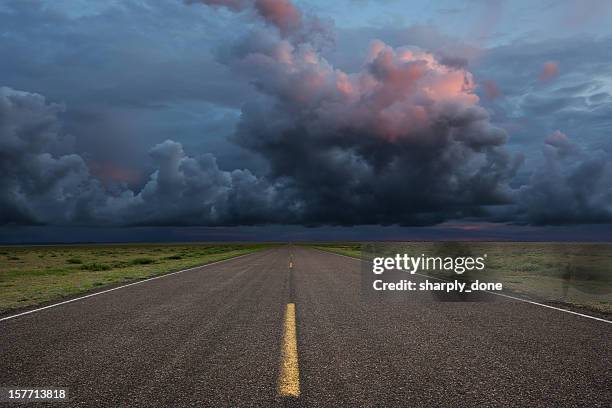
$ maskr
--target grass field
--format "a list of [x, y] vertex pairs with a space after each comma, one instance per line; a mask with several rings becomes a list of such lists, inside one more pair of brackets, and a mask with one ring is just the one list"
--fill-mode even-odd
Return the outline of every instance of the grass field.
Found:
[[125, 283], [228, 258], [260, 250], [271, 246], [266, 244], [166, 244], [164, 245], [82, 245], [60, 246], [0, 247], [0, 313], [5, 313], [12, 310], [60, 299], [109, 285]]
[[[532, 299], [589, 310], [612, 316], [612, 244], [604, 243], [469, 243], [387, 243], [381, 244], [340, 243], [318, 244], [313, 246], [321, 249], [353, 257], [371, 257], [373, 252], [378, 256], [399, 253], [414, 256], [425, 254], [429, 256], [480, 256], [487, 253], [486, 270], [478, 273], [470, 272], [468, 279], [503, 283], [505, 289]], [[427, 272], [432, 275], [440, 275], [451, 280], [458, 277], [452, 273]]]

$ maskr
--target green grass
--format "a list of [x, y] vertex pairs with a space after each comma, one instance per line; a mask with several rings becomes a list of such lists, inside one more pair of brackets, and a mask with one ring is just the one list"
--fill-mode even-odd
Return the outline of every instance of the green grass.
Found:
[[130, 264], [135, 265], [145, 265], [152, 264], [156, 262], [154, 259], [150, 258], [135, 258], [137, 259], [132, 259], [130, 262]]
[[104, 271], [112, 269], [110, 265], [99, 263], [92, 263], [81, 266], [82, 271], [83, 270], [92, 271]]
[[270, 247], [270, 244], [130, 244], [128, 245], [82, 245], [60, 246], [0, 247], [0, 313], [61, 299], [110, 285], [125, 283], [253, 252]]
[[[604, 243], [525, 243], [503, 242], [439, 243], [413, 242], [411, 243], [385, 243], [377, 244], [343, 243], [311, 244], [315, 248], [353, 257], [370, 257], [373, 250], [379, 256], [382, 249], [386, 254], [405, 253], [416, 257], [422, 254], [442, 256], [480, 256], [487, 253], [486, 270], [479, 273], [470, 272], [469, 278], [503, 283], [505, 289], [517, 294], [534, 299], [593, 311], [612, 316], [612, 244]], [[453, 280], [455, 276], [451, 273], [444, 276]], [[433, 275], [439, 275], [445, 273], [427, 272]]]

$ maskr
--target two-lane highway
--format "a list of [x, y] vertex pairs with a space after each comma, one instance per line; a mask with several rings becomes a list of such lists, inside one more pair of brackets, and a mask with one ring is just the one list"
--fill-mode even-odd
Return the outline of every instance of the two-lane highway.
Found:
[[609, 406], [612, 399], [612, 324], [499, 297], [495, 302], [366, 302], [360, 295], [360, 263], [356, 260], [308, 248], [285, 246], [146, 282], [0, 322], [0, 386], [41, 387], [67, 387], [72, 401], [62, 406], [201, 406], [210, 407], [221, 406], [449, 406]]

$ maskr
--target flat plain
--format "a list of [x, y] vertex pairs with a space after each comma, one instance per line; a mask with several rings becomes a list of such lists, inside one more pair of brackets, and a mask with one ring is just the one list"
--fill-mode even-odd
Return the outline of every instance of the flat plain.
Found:
[[38, 246], [8, 246], [0, 247], [0, 314], [27, 307], [61, 299], [109, 286], [126, 283], [229, 258], [253, 252], [271, 246], [267, 244], [252, 244], [224, 243], [222, 244], [150, 244]]

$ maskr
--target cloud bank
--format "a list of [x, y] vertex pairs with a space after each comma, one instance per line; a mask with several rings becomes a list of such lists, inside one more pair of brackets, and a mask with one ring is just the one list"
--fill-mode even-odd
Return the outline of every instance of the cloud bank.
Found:
[[558, 129], [546, 138], [543, 150], [544, 161], [542, 166], [533, 173], [528, 183], [518, 189], [516, 200], [520, 207], [518, 219], [527, 223], [539, 225], [556, 224], [612, 222], [612, 167], [608, 155], [602, 150], [587, 154]]
[[218, 168], [215, 158], [210, 155], [188, 157], [180, 144], [169, 140], [153, 147], [149, 153], [156, 168], [142, 189], [136, 194], [123, 183], [104, 185], [93, 176], [84, 158], [72, 152], [71, 138], [62, 133], [58, 114], [63, 110], [62, 106], [47, 103], [42, 95], [0, 87], [0, 198], [0, 223], [39, 224], [166, 225], [196, 224], [203, 225], [262, 223], [279, 202], [273, 188], [247, 170], [222, 171]]
[[[60, 115], [64, 107], [46, 102], [42, 95], [0, 87], [0, 209], [0, 223], [151, 225], [234, 225], [280, 223], [341, 225], [376, 224], [427, 225], [464, 218], [538, 224], [610, 222], [612, 173], [604, 151], [588, 155], [559, 131], [546, 138], [541, 166], [532, 171], [527, 180], [517, 184], [516, 175], [523, 159], [507, 149], [507, 132], [493, 124], [489, 112], [481, 106], [474, 77], [465, 64], [412, 47], [392, 47], [379, 40], [372, 40], [360, 70], [341, 70], [322, 56], [333, 39], [332, 24], [305, 14], [287, 0], [191, 0], [190, 5], [225, 9], [251, 17], [254, 25], [248, 35], [218, 51], [218, 62], [253, 85], [259, 97], [244, 104], [233, 142], [262, 159], [267, 169], [257, 174], [247, 169], [222, 170], [213, 155], [188, 156], [180, 143], [171, 140], [155, 145], [149, 153], [154, 170], [140, 188], [129, 187], [119, 176], [111, 183], [99, 181], [99, 170], [76, 152], [70, 136], [62, 130]], [[484, 87], [491, 100], [502, 95], [493, 81]], [[559, 72], [544, 66], [541, 79], [553, 79]]]

